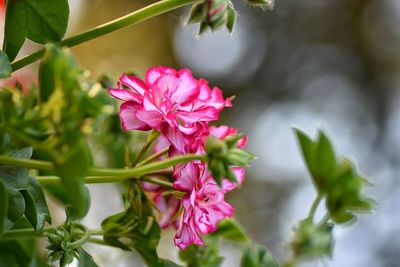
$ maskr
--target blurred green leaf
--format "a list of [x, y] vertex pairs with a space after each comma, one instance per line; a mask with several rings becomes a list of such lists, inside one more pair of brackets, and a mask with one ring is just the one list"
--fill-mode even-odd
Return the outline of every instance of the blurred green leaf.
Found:
[[373, 200], [363, 195], [364, 187], [370, 183], [364, 178], [357, 174], [352, 163], [348, 160], [343, 160], [338, 167], [337, 173], [328, 193], [326, 204], [327, 208], [332, 219], [337, 223], [346, 223], [355, 220], [354, 212], [371, 212], [375, 204]]
[[128, 202], [130, 203], [130, 207], [125, 211], [106, 218], [102, 223], [102, 228], [104, 232], [103, 238], [105, 242], [113, 246], [126, 250], [136, 250], [143, 258], [150, 267], [168, 266], [168, 263], [159, 258], [156, 251], [160, 237], [160, 228], [153, 215], [152, 210], [152, 205], [141, 189], [139, 184], [135, 183], [132, 183], [128, 194]]
[[219, 222], [217, 230], [217, 231], [208, 235], [213, 236], [220, 237], [222, 238], [230, 241], [243, 242], [248, 242], [249, 240], [244, 230], [241, 226], [235, 219], [229, 218], [223, 220]]
[[28, 190], [21, 191], [22, 195], [24, 196], [26, 207], [25, 211], [25, 215], [28, 220], [32, 226], [36, 230], [34, 231], [39, 231], [43, 229], [45, 222], [51, 223], [51, 219], [42, 187], [40, 185], [34, 177], [29, 177], [29, 186]]
[[8, 0], [6, 3], [6, 13], [3, 49], [7, 54], [10, 60], [14, 60], [26, 38], [41, 44], [60, 41], [63, 37], [66, 31], [69, 17], [69, 8], [67, 0], [49, 0], [45, 1], [37, 0]]
[[279, 267], [279, 266], [277, 262], [268, 249], [259, 245], [252, 245], [245, 250], [242, 256], [241, 263], [240, 267]]
[[5, 185], [0, 176], [0, 238], [3, 233], [8, 211], [8, 193]]
[[293, 239], [290, 244], [293, 252], [296, 258], [307, 259], [315, 259], [324, 256], [331, 256], [332, 252], [333, 244], [333, 234], [332, 236], [333, 224], [324, 224], [320, 226], [314, 225], [310, 220], [303, 220], [295, 229], [295, 233]]
[[333, 174], [335, 170], [336, 166], [336, 158], [331, 144], [329, 140], [326, 135], [322, 132], [319, 133], [319, 138], [317, 148], [317, 156], [316, 161], [317, 171], [317, 175], [321, 177], [331, 177]]
[[94, 261], [91, 255], [88, 253], [83, 249], [81, 249], [79, 255], [79, 262], [78, 267], [98, 267], [98, 266]]
[[45, 263], [45, 261], [38, 256], [36, 247], [35, 240], [30, 240], [0, 241], [0, 267], [44, 267], [48, 267], [49, 265]]
[[179, 258], [187, 264], [187, 266], [196, 267], [220, 267], [223, 261], [223, 258], [219, 256], [219, 245], [217, 239], [209, 236], [206, 237], [204, 237], [204, 245], [202, 246], [191, 245], [184, 249], [179, 251]]
[[11, 76], [12, 70], [11, 64], [8, 58], [7, 54], [6, 54], [2, 51], [0, 51], [0, 78], [7, 78]]
[[[74, 59], [68, 50], [62, 49], [54, 45], [46, 45], [46, 53], [39, 66], [39, 97], [42, 102], [47, 102], [55, 91], [57, 89], [61, 90], [65, 92], [64, 97], [68, 94], [72, 93], [73, 87], [79, 88], [77, 77], [80, 72]], [[53, 95], [53, 100], [51, 103], [55, 101], [66, 101], [57, 99], [56, 100]]]
[[87, 188], [85, 187], [84, 178], [89, 168], [92, 164], [92, 160], [89, 148], [87, 146], [83, 141], [77, 140], [74, 146], [64, 158], [62, 162], [57, 162], [55, 165], [57, 174], [61, 177], [62, 183], [67, 194], [64, 195], [68, 197], [67, 208], [67, 212], [69, 220], [79, 219], [86, 215], [89, 209], [90, 203], [90, 197]]

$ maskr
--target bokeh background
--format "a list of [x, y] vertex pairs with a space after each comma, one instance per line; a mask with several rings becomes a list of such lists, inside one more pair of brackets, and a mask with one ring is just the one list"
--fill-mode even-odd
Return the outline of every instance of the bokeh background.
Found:
[[[265, 11], [247, 6], [241, 1], [233, 1], [239, 15], [233, 35], [224, 30], [197, 36], [197, 26], [184, 25], [189, 9], [172, 12], [132, 27], [105, 36], [72, 49], [80, 64], [90, 71], [93, 80], [106, 72], [117, 78], [124, 70], [144, 74], [147, 68], [156, 65], [166, 65], [178, 68], [190, 68], [197, 77], [204, 77], [224, 91], [225, 96], [236, 95], [233, 109], [224, 111], [222, 122], [232, 125], [249, 136], [249, 150], [259, 156], [249, 169], [244, 187], [230, 194], [228, 199], [236, 208], [236, 216], [253, 240], [266, 246], [281, 260], [287, 253], [286, 244], [290, 237], [293, 224], [306, 215], [315, 193], [297, 146], [292, 127], [298, 127], [311, 135], [321, 128], [330, 136], [339, 154], [349, 156], [356, 161], [360, 169], [375, 185], [367, 190], [373, 195], [378, 204], [375, 214], [361, 216], [356, 225], [335, 228], [335, 250], [332, 258], [304, 264], [310, 266], [356, 267], [360, 266], [393, 267], [400, 266], [400, 181], [398, 176], [400, 167], [400, 0], [276, 0], [274, 11]], [[72, 35], [152, 3], [147, 0], [71, 0], [71, 15], [68, 35]], [[85, 221], [96, 229], [103, 218], [122, 209], [117, 186], [90, 186], [93, 199], [92, 209]], [[89, 248], [100, 266], [144, 266], [138, 256], [107, 248], [94, 246]], [[237, 266], [240, 259], [235, 245], [223, 245], [222, 250], [226, 258], [224, 266]], [[176, 250], [171, 249], [173, 232], [166, 232], [159, 250], [162, 256], [176, 259]], [[34, 80], [35, 69], [35, 64], [18, 72], [16, 76]], [[28, 42], [20, 55], [36, 49], [36, 45]]]

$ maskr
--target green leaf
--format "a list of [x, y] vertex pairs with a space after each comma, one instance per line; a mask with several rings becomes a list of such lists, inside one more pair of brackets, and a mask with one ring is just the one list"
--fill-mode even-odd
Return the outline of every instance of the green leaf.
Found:
[[305, 133], [298, 129], [294, 129], [303, 155], [304, 160], [311, 175], [314, 176], [316, 169], [314, 160], [315, 156], [315, 151], [316, 149], [315, 144]]
[[11, 64], [8, 58], [7, 54], [6, 54], [2, 51], [0, 51], [0, 78], [7, 78], [11, 76], [12, 70]]
[[225, 239], [230, 241], [243, 242], [248, 242], [249, 240], [245, 232], [239, 223], [234, 219], [223, 219], [225, 220], [219, 222], [218, 227], [216, 232], [210, 234], [210, 236], [214, 236], [221, 237]]
[[89, 192], [85, 186], [84, 177], [86, 175], [89, 168], [92, 164], [92, 160], [89, 148], [86, 145], [83, 140], [77, 140], [74, 146], [64, 158], [61, 162], [55, 163], [56, 171], [61, 178], [64, 189], [70, 194], [64, 194], [68, 196], [67, 209], [67, 213], [70, 220], [83, 218], [88, 211], [90, 204], [90, 199]]
[[68, 0], [48, 0], [44, 1], [38, 0], [8, 0], [6, 3], [6, 10], [5, 29], [3, 49], [7, 54], [10, 60], [14, 60], [26, 38], [41, 44], [60, 41], [63, 37], [67, 28], [69, 13]]
[[339, 164], [336, 176], [335, 176], [327, 196], [326, 206], [332, 219], [337, 223], [346, 223], [356, 220], [354, 212], [370, 212], [374, 208], [375, 202], [371, 199], [365, 196], [363, 193], [365, 186], [370, 184], [367, 180], [358, 174], [356, 172], [352, 163], [348, 160], [344, 160]]
[[192, 9], [191, 9], [188, 21], [189, 24], [198, 23], [202, 21], [206, 18], [207, 14], [207, 7], [205, 3], [195, 3], [192, 7]]
[[17, 190], [9, 187], [8, 189], [7, 187], [8, 193], [8, 202], [9, 206], [7, 216], [5, 227], [5, 230], [8, 230], [12, 228], [21, 218], [24, 214], [25, 210], [25, 200], [22, 194]]
[[45, 222], [51, 223], [51, 219], [50, 215], [42, 188], [35, 178], [29, 176], [29, 189], [21, 191], [22, 195], [24, 196], [26, 207], [25, 211], [25, 215], [28, 220], [32, 226], [36, 230], [34, 231], [39, 231], [43, 229]]
[[231, 2], [229, 2], [229, 5], [227, 11], [227, 21], [226, 26], [227, 28], [230, 33], [232, 32], [235, 25], [236, 21], [237, 14]]
[[0, 267], [20, 267], [24, 266], [29, 267], [45, 267], [49, 266], [37, 255], [37, 251], [36, 247], [35, 240], [32, 239], [28, 240], [20, 240], [4, 241], [0, 241]]
[[334, 151], [330, 142], [326, 135], [322, 132], [320, 132], [319, 135], [318, 145], [317, 152], [317, 161], [316, 163], [318, 172], [318, 176], [323, 177], [331, 177], [334, 173], [335, 168], [337, 163], [336, 164], [336, 159]]
[[165, 266], [165, 262], [158, 257], [156, 250], [160, 237], [160, 228], [153, 215], [152, 210], [152, 205], [143, 192], [139, 184], [135, 183], [131, 183], [131, 185], [128, 196], [128, 200], [130, 207], [125, 211], [106, 218], [102, 223], [103, 235], [104, 241], [113, 246], [126, 250], [136, 250], [143, 258], [149, 267], [156, 266]]
[[0, 238], [2, 234], [3, 234], [5, 226], [8, 210], [8, 193], [5, 185], [1, 179], [0, 180]]
[[[74, 89], [79, 88], [79, 84], [77, 82], [77, 77], [80, 71], [77, 67], [77, 65], [69, 50], [62, 49], [55, 45], [46, 45], [46, 53], [39, 66], [39, 96], [41, 101], [45, 102], [49, 101], [56, 88], [58, 88], [66, 94], [71, 94]], [[57, 101], [59, 105], [62, 105], [61, 101], [53, 98], [53, 101]], [[62, 99], [62, 101], [66, 101], [69, 99]], [[54, 105], [56, 103], [50, 103]]]
[[305, 220], [300, 222], [299, 226], [295, 229], [295, 233], [293, 239], [290, 244], [293, 252], [296, 257], [304, 259], [316, 259], [325, 256], [332, 256], [333, 240], [333, 234], [332, 236], [333, 224], [324, 224], [320, 226], [315, 225], [308, 220]]
[[[0, 176], [6, 186], [14, 189], [23, 190], [29, 188], [29, 177], [27, 168], [22, 168], [10, 166], [0, 166]], [[32, 155], [32, 148], [26, 148], [18, 150], [14, 150], [9, 153], [9, 156], [17, 158], [30, 159]]]
[[191, 245], [184, 249], [179, 251], [179, 257], [182, 261], [186, 262], [187, 266], [196, 267], [218, 267], [222, 265], [223, 259], [219, 254], [218, 240], [212, 237], [204, 237], [204, 245], [202, 246]]
[[239, 266], [244, 267], [279, 267], [278, 263], [277, 262], [268, 249], [259, 245], [252, 245], [246, 249], [242, 256], [241, 265]]
[[79, 263], [78, 267], [98, 267], [98, 266], [94, 261], [91, 255], [88, 253], [83, 249], [81, 249], [79, 255]]

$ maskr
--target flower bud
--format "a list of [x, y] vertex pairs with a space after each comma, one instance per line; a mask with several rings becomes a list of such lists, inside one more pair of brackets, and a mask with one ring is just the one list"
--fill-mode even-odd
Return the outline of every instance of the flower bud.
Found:
[[246, 1], [249, 5], [256, 6], [264, 8], [264, 7], [268, 9], [272, 10], [274, 6], [274, 0], [246, 0]]
[[205, 0], [205, 1], [194, 4], [191, 11], [188, 21], [188, 23], [200, 23], [199, 35], [210, 29], [214, 32], [224, 26], [226, 26], [230, 33], [232, 32], [236, 19], [236, 12], [233, 7], [232, 3], [228, 0]]

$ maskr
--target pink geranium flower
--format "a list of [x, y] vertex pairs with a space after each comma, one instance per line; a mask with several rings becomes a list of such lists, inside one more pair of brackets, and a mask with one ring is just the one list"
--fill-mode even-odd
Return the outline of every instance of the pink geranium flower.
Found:
[[[208, 172], [204, 163], [196, 163], [190, 162], [182, 169], [174, 184], [174, 188], [187, 193], [182, 200], [183, 212], [178, 221], [178, 227], [175, 239], [175, 243], [181, 250], [191, 244], [203, 245], [203, 242], [200, 235], [216, 231], [218, 222], [223, 219], [232, 216], [234, 211], [233, 207], [224, 200], [224, 194], [234, 188], [231, 182], [227, 180], [223, 183], [222, 187], [218, 186], [212, 177]], [[243, 173], [238, 172], [237, 175], [243, 175]]]
[[152, 129], [162, 132], [175, 147], [180, 151], [185, 152], [185, 148], [197, 133], [202, 131], [206, 128], [208, 122], [217, 120], [219, 112], [225, 107], [232, 106], [229, 99], [224, 100], [221, 90], [216, 87], [210, 89], [206, 81], [202, 79], [198, 80], [193, 78], [190, 70], [184, 69], [177, 71], [168, 67], [155, 67], [148, 70], [144, 81], [134, 76], [121, 75], [117, 88], [108, 90], [113, 97], [124, 101], [120, 108], [120, 115], [122, 123], [122, 127], [126, 130], [142, 130], [146, 131]]

